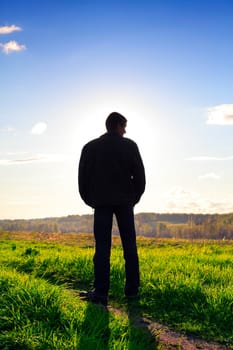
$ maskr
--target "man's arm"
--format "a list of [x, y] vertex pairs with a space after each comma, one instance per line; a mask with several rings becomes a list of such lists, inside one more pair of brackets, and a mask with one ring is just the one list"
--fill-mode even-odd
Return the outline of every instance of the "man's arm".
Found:
[[137, 204], [145, 190], [146, 179], [145, 178], [145, 171], [142, 159], [138, 148], [136, 144], [135, 145], [134, 157], [133, 162], [133, 179], [135, 191], [135, 203], [133, 204]]
[[78, 186], [80, 195], [84, 202], [87, 204], [88, 192], [88, 171], [87, 167], [88, 159], [88, 153], [87, 148], [85, 145], [82, 150], [79, 163], [78, 174]]

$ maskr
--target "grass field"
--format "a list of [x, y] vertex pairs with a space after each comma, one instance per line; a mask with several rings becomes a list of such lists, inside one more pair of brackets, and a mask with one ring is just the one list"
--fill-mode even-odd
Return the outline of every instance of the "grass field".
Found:
[[109, 302], [114, 308], [122, 311], [116, 313], [98, 306], [83, 302], [78, 297], [78, 291], [84, 288], [90, 288], [93, 278], [92, 258], [93, 254], [93, 241], [91, 235], [61, 235], [57, 234], [45, 235], [37, 233], [0, 233], [0, 262], [1, 266], [0, 279], [0, 349], [59, 349], [104, 350], [108, 349], [147, 350], [159, 348], [147, 329], [137, 326], [133, 320], [136, 314], [166, 325], [174, 330], [227, 344], [229, 348], [233, 348], [233, 246], [232, 242], [196, 241], [192, 242], [169, 240], [138, 239], [141, 277], [141, 296], [140, 303], [128, 304], [124, 297], [124, 264], [119, 238], [115, 237], [111, 257], [111, 286]]

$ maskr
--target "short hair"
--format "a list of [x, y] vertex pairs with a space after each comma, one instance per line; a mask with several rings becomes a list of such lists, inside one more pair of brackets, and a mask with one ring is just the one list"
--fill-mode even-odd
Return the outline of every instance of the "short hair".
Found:
[[105, 124], [106, 126], [107, 131], [111, 132], [116, 130], [118, 126], [119, 125], [123, 127], [126, 125], [127, 121], [127, 120], [124, 116], [117, 112], [114, 112], [110, 113], [106, 120]]

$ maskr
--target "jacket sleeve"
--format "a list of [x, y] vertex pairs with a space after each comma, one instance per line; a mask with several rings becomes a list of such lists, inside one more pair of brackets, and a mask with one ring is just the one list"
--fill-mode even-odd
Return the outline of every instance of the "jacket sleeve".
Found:
[[89, 160], [89, 156], [88, 147], [86, 146], [84, 146], [81, 153], [78, 170], [78, 186], [80, 195], [84, 202], [88, 205], [90, 205], [89, 202], [88, 198], [89, 196], [89, 175], [90, 173], [88, 168]]
[[145, 190], [146, 179], [145, 178], [145, 171], [142, 159], [138, 148], [136, 144], [135, 143], [135, 147], [133, 161], [133, 180], [135, 192], [135, 199], [134, 204], [137, 204]]

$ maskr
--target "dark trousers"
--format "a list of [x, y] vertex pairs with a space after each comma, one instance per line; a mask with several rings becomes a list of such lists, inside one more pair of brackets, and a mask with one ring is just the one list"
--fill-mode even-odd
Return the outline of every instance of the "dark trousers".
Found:
[[94, 233], [95, 241], [94, 268], [94, 286], [96, 293], [106, 295], [108, 294], [110, 282], [110, 256], [111, 252], [112, 230], [113, 214], [115, 214], [119, 230], [123, 248], [125, 263], [125, 275], [126, 279], [125, 284], [125, 294], [136, 293], [138, 292], [139, 282], [139, 265], [136, 241], [136, 235], [134, 221], [133, 206], [108, 206], [106, 207], [99, 207], [95, 209], [94, 216]]

